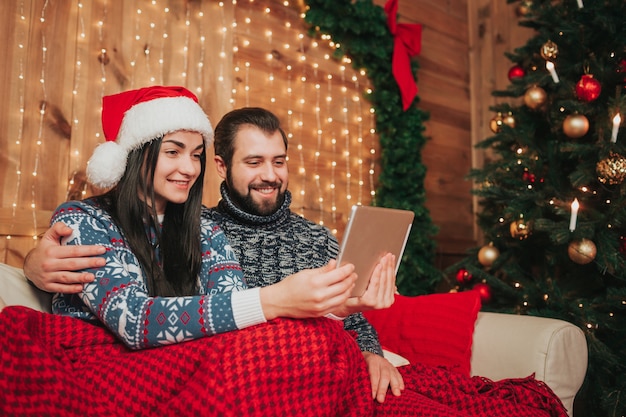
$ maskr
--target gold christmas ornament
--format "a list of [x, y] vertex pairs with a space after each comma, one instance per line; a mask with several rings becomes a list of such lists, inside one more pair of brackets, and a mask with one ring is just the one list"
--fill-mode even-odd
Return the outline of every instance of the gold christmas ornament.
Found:
[[558, 54], [558, 48], [557, 44], [550, 40], [548, 40], [542, 47], [540, 51], [541, 56], [546, 60], [554, 60], [557, 58]]
[[508, 114], [504, 116], [503, 115], [502, 121], [504, 124], [512, 128], [515, 128], [515, 124], [516, 122], [514, 117], [513, 116], [512, 112], [508, 112]]
[[516, 238], [521, 240], [525, 239], [530, 235], [531, 229], [530, 225], [522, 218], [515, 221], [510, 224], [510, 231], [511, 237]]
[[547, 94], [545, 90], [538, 86], [531, 86], [526, 92], [524, 96], [524, 102], [526, 106], [534, 110], [538, 109], [545, 104], [547, 98]]
[[596, 256], [597, 250], [596, 246], [593, 241], [585, 238], [580, 239], [572, 241], [568, 246], [568, 254], [571, 260], [576, 263], [582, 265], [588, 264], [594, 260]]
[[532, 7], [533, 4], [531, 0], [524, 0], [517, 6], [516, 11], [516, 13], [518, 17], [523, 17], [527, 15], [530, 11]]
[[490, 243], [484, 246], [479, 250], [478, 255], [478, 259], [481, 265], [489, 267], [493, 264], [500, 254], [499, 250], [492, 244], [494, 243]]
[[626, 177], [626, 158], [619, 154], [612, 152], [610, 152], [609, 156], [596, 164], [596, 171], [599, 181], [604, 184], [614, 185], [621, 184]]
[[563, 122], [563, 130], [566, 135], [571, 138], [579, 138], [583, 136], [588, 132], [589, 128], [589, 122], [585, 115], [579, 114], [573, 114], [566, 117]]
[[503, 124], [503, 120], [502, 113], [498, 112], [491, 120], [490, 123], [490, 128], [493, 133], [497, 133], [500, 132]]

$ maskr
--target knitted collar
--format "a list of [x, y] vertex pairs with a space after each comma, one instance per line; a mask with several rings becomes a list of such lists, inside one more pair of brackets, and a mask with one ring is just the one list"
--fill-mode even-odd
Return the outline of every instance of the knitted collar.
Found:
[[222, 212], [228, 215], [238, 222], [245, 224], [261, 226], [264, 225], [268, 226], [274, 224], [281, 223], [289, 218], [291, 213], [289, 208], [291, 203], [291, 193], [287, 190], [285, 193], [285, 198], [283, 203], [276, 212], [266, 216], [251, 214], [242, 210], [235, 205], [228, 194], [228, 189], [225, 181], [221, 183], [220, 190], [222, 198], [218, 204], [218, 209]]

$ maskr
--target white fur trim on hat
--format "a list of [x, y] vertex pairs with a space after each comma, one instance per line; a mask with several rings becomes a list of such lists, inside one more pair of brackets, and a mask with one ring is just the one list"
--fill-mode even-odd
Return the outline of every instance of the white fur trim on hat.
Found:
[[118, 135], [117, 141], [121, 146], [129, 151], [139, 148], [145, 143], [169, 133], [183, 129], [201, 133], [207, 147], [211, 144], [213, 136], [212, 128], [207, 116], [198, 104], [191, 98], [181, 96], [161, 98], [139, 103], [130, 108], [125, 114]]
[[199, 105], [190, 98], [182, 96], [159, 98], [139, 103], [131, 107], [125, 114], [116, 141], [103, 143], [96, 148], [87, 166], [87, 176], [90, 183], [101, 188], [109, 188], [117, 184], [125, 172], [128, 154], [132, 151], [155, 139], [176, 131], [185, 130], [201, 133], [207, 147], [213, 142], [213, 129], [207, 116]]

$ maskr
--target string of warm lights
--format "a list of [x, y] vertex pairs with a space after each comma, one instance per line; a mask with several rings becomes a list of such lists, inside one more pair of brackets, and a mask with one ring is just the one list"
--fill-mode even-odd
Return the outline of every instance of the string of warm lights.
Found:
[[[377, 144], [376, 128], [375, 109], [372, 107], [370, 107], [369, 115], [370, 125], [369, 131], [370, 145], [370, 154], [369, 179], [370, 195], [373, 200], [376, 194], [375, 189], [376, 189], [375, 182], [376, 153], [376, 142]], [[371, 95], [371, 90], [367, 92]]]
[[[105, 95], [107, 79], [107, 72], [106, 68], [107, 64], [107, 49], [103, 47], [101, 50], [100, 68], [101, 76], [101, 97]], [[98, 39], [101, 45], [105, 45], [105, 38], [104, 33], [107, 14], [107, 3], [108, 2], [104, 1], [102, 7], [102, 16], [97, 23], [98, 33]]]
[[[228, 32], [228, 28], [226, 22], [226, 17], [224, 8], [225, 4], [221, 0], [218, 4], [219, 8], [221, 26], [220, 31], [220, 47], [218, 69], [218, 81], [221, 85], [224, 81], [224, 71], [226, 55], [226, 37]], [[203, 79], [205, 52], [205, 37], [201, 31], [202, 50], [200, 62], [198, 66], [200, 85], [204, 85]], [[231, 27], [235, 28], [236, 26], [234, 21]], [[204, 28], [203, 24], [200, 28]]]
[[[324, 199], [320, 179], [319, 167], [323, 133], [321, 119], [321, 86], [318, 81], [315, 85], [315, 103], [316, 141], [316, 145], [314, 155], [314, 171], [313, 176], [316, 186], [319, 216], [318, 223], [324, 226]], [[316, 79], [319, 74], [316, 73]]]
[[346, 200], [350, 203], [352, 199], [351, 186], [352, 181], [351, 174], [351, 134], [349, 124], [349, 116], [348, 95], [347, 97], [348, 90], [346, 86], [346, 68], [345, 63], [349, 62], [348, 58], [344, 57], [340, 66], [341, 82], [341, 87], [342, 109], [341, 107], [343, 128], [342, 129], [342, 135], [344, 139], [344, 146], [343, 155], [345, 159], [345, 179], [346, 183], [345, 196]]
[[[83, 3], [78, 1], [77, 6], [78, 27], [75, 39], [76, 43], [75, 52], [76, 56], [75, 61], [74, 75], [72, 93], [73, 98], [72, 113], [72, 131], [78, 131], [79, 122], [78, 113], [76, 106], [82, 80], [81, 76], [82, 62], [82, 45], [86, 39], [85, 26], [83, 14]], [[82, 167], [81, 154], [77, 143], [72, 143], [72, 157], [69, 159], [71, 164], [70, 169], [71, 173], [66, 191], [66, 199], [72, 198], [72, 190], [76, 184], [76, 180]], [[87, 187], [86, 183], [82, 185], [82, 195], [85, 196]], [[106, 58], [101, 55], [100, 59]]]
[[[286, 106], [287, 122], [285, 128], [285, 133], [290, 144], [293, 138], [293, 133], [291, 129], [294, 123], [293, 118], [294, 110], [292, 106], [293, 100], [293, 90], [292, 69], [293, 69], [291, 65], [287, 65], [287, 101]], [[289, 162], [289, 156], [288, 159]]]
[[306, 169], [304, 163], [303, 145], [304, 125], [304, 119], [307, 91], [308, 74], [307, 69], [308, 65], [307, 60], [306, 49], [303, 41], [304, 37], [304, 34], [298, 32], [297, 37], [299, 44], [299, 60], [301, 67], [300, 83], [301, 87], [300, 99], [298, 101], [299, 114], [297, 124], [298, 139], [296, 148], [298, 153], [298, 159], [299, 163], [298, 172], [300, 176], [300, 187], [299, 194], [302, 202], [298, 207], [302, 208], [305, 206], [304, 201], [306, 190], [307, 179], [306, 176]]
[[[149, 14], [145, 13], [143, 15], [145, 20], [148, 22], [148, 32], [146, 38], [146, 45], [144, 50], [145, 58], [145, 66], [146, 72], [149, 76], [150, 83], [156, 83], [157, 78], [154, 74], [153, 69], [152, 56], [154, 55], [152, 52], [152, 45], [154, 45], [154, 35], [156, 24]], [[151, 5], [155, 5], [154, 0]]]
[[[198, 13], [199, 23], [198, 27], [199, 31], [198, 39], [199, 49], [199, 56], [196, 68], [197, 83], [196, 92], [199, 97], [202, 96], [204, 83], [204, 69], [206, 49], [206, 38], [204, 34], [204, 28], [205, 26], [202, 22], [204, 18], [204, 12], [202, 9], [202, 3], [199, 5], [200, 9]], [[223, 61], [221, 58], [219, 62]], [[223, 81], [223, 75], [222, 78]]]
[[[335, 63], [332, 55], [337, 46], [327, 34], [321, 37], [322, 42], [310, 38], [289, 19], [290, 13], [279, 13], [260, 3], [247, 7], [237, 7], [235, 20], [232, 24], [235, 80], [233, 85], [231, 103], [242, 101], [248, 106], [252, 100], [255, 105], [265, 106], [286, 117], [286, 132], [291, 143], [290, 150], [293, 176], [291, 184], [295, 207], [306, 208], [311, 203], [317, 207], [316, 221], [324, 224], [325, 206], [330, 202], [331, 224], [338, 221], [337, 213], [341, 213], [343, 220], [346, 207], [352, 204], [368, 204], [374, 193], [375, 185], [374, 173], [376, 152], [375, 120], [372, 114], [367, 119], [360, 102], [361, 86], [358, 72], [352, 70], [349, 58]], [[283, 20], [280, 32], [283, 44], [279, 53], [276, 43], [278, 29], [271, 29], [278, 19]], [[323, 71], [327, 86], [324, 98], [318, 59], [323, 57], [325, 62]], [[364, 123], [373, 123], [369, 129], [371, 143], [366, 145], [363, 138]], [[250, 97], [253, 86], [268, 92]], [[285, 65], [280, 80], [276, 76], [276, 68]], [[296, 40], [295, 45], [289, 41], [288, 34], [291, 30]], [[322, 99], [326, 99], [326, 115], [322, 116]], [[284, 101], [277, 98], [281, 89], [286, 92]], [[364, 170], [368, 167], [369, 182], [365, 180]], [[250, 84], [261, 80], [265, 85], [258, 86]], [[316, 195], [309, 195], [311, 186], [316, 190]], [[259, 36], [251, 35], [251, 27], [255, 29]], [[284, 7], [289, 7], [289, 2], [283, 2]], [[256, 59], [261, 54], [264, 60]]]
[[[133, 51], [131, 52], [130, 69], [130, 82], [131, 88], [135, 86], [135, 81], [137, 68], [138, 52], [139, 48], [133, 48]], [[133, 36], [134, 44], [138, 44], [141, 40], [140, 31], [141, 16], [142, 12], [140, 8], [137, 8], [135, 15], [134, 24], [133, 28], [134, 32]]]
[[181, 73], [181, 78], [184, 80], [183, 85], [188, 86], [186, 81], [188, 77], [189, 59], [190, 32], [191, 25], [190, 16], [189, 3], [185, 1], [185, 33], [183, 51], [183, 60], [182, 58], [183, 65], [183, 69]]
[[[363, 196], [362, 190], [364, 182], [362, 177], [363, 173], [362, 167], [363, 159], [362, 160], [363, 150], [362, 125], [362, 113], [360, 98], [358, 95], [354, 95], [352, 99], [356, 106], [356, 117], [357, 125], [356, 129], [357, 153], [356, 159], [357, 165], [357, 195], [356, 204], [361, 205]], [[355, 74], [351, 77], [356, 91], [360, 91], [359, 81], [357, 75]]]
[[[71, 13], [76, 19], [72, 64], [70, 121], [72, 136], [69, 146], [67, 196], [87, 195], [89, 189], [84, 179], [86, 156], [102, 139], [99, 104], [102, 96], [117, 92], [119, 88], [136, 88], [157, 83], [185, 85], [202, 97], [205, 77], [215, 74], [219, 83], [232, 82], [230, 104], [234, 107], [256, 105], [268, 108], [286, 119], [285, 131], [289, 134], [292, 172], [295, 174], [290, 185], [299, 212], [337, 232], [338, 221], [345, 221], [347, 209], [352, 200], [359, 204], [370, 203], [364, 196], [368, 185], [362, 170], [369, 163], [369, 189], [373, 196], [376, 140], [372, 109], [368, 120], [358, 96], [363, 83], [347, 61], [335, 61], [333, 54], [338, 47], [327, 34], [315, 40], [307, 36], [301, 13], [296, 13], [286, 0], [282, 6], [271, 2], [272, 8], [253, 0], [227, 3], [188, 2], [171, 7], [170, 3], [160, 0], [133, 0], [132, 5], [104, 0], [89, 3], [77, 0]], [[36, 231], [35, 206], [41, 198], [36, 179], [41, 163], [42, 144], [48, 135], [49, 104], [46, 84], [50, 69], [49, 32], [54, 28], [45, 19], [52, 2], [44, 1], [37, 24], [41, 25], [41, 67], [39, 77], [41, 96], [38, 119], [39, 130], [27, 148], [23, 148], [23, 128], [25, 121], [26, 57], [33, 54], [24, 36], [33, 31], [21, 0], [15, 39], [19, 47], [13, 55], [18, 81], [14, 87], [19, 116], [16, 120], [14, 155], [16, 178], [12, 206], [16, 213], [22, 204], [20, 189], [25, 184], [21, 169], [24, 159], [16, 155], [28, 150], [33, 165], [30, 204]], [[130, 24], [121, 28], [113, 19], [122, 5], [133, 12], [126, 18]], [[215, 39], [216, 57], [210, 57], [206, 49], [208, 39]], [[365, 123], [371, 123], [367, 146], [364, 141]], [[232, 61], [228, 50], [232, 41]]]
[[336, 222], [336, 212], [337, 208], [336, 201], [335, 173], [336, 163], [336, 154], [337, 150], [336, 147], [337, 143], [332, 126], [333, 126], [334, 120], [332, 117], [332, 110], [331, 106], [332, 102], [332, 94], [333, 90], [332, 75], [328, 73], [327, 80], [327, 93], [326, 100], [328, 117], [327, 118], [328, 131], [331, 136], [330, 140], [331, 144], [331, 158], [330, 181], [329, 185], [331, 200], [331, 213], [332, 223]]
[[41, 31], [41, 64], [39, 81], [41, 90], [42, 99], [40, 103], [39, 114], [38, 132], [35, 143], [34, 164], [32, 172], [31, 197], [31, 210], [33, 222], [33, 228], [34, 232], [33, 239], [37, 241], [37, 232], [38, 228], [36, 212], [37, 206], [36, 201], [38, 186], [39, 185], [37, 179], [41, 154], [41, 150], [44, 134], [44, 123], [46, 114], [48, 99], [46, 84], [48, 51], [46, 33], [47, 26], [45, 17], [48, 1], [44, 1], [40, 15]]
[[[158, 84], [164, 84], [165, 58], [165, 52], [167, 48], [167, 44], [169, 40], [169, 35], [167, 31], [169, 14], [169, 8], [164, 6], [162, 17], [158, 20], [163, 20], [163, 29], [160, 38], [160, 47], [158, 63]], [[153, 22], [150, 23], [151, 31], [151, 35], [156, 26], [157, 25]], [[156, 1], [152, 1], [152, 5], [156, 6]], [[155, 76], [150, 79], [154, 80]]]
[[[18, 116], [17, 120], [14, 158], [8, 158], [16, 161], [15, 174], [16, 177], [14, 193], [11, 206], [11, 217], [15, 218], [18, 207], [18, 202], [22, 181], [22, 172], [21, 165], [23, 149], [23, 137], [25, 104], [25, 70], [24, 66], [25, 48], [25, 35], [28, 22], [25, 15], [24, 8], [24, 2], [20, 0], [18, 19], [16, 23], [17, 33], [16, 37], [18, 46], [17, 50], [19, 54], [17, 58], [18, 65], [17, 66], [18, 70], [16, 83], [18, 91]], [[14, 226], [14, 221], [10, 226], [10, 230], [6, 237], [6, 240], [11, 240]]]

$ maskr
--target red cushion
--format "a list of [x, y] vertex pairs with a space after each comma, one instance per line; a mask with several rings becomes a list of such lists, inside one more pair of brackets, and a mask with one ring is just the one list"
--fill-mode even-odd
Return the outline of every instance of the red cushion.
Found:
[[466, 375], [470, 375], [470, 363], [474, 326], [481, 303], [480, 295], [476, 290], [456, 293], [445, 293], [411, 297], [397, 294], [395, 302], [389, 309], [367, 311], [363, 313], [379, 334], [382, 347], [403, 356], [413, 363], [421, 363], [437, 366], [443, 366]]

